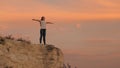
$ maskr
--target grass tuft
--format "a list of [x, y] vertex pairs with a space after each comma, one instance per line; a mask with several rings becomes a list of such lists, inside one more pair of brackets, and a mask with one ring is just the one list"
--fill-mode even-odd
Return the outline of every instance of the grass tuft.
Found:
[[0, 44], [4, 45], [5, 43], [5, 39], [4, 38], [0, 36]]
[[25, 43], [30, 44], [32, 43], [28, 40], [26, 40], [22, 38], [18, 38], [17, 41], [25, 42]]

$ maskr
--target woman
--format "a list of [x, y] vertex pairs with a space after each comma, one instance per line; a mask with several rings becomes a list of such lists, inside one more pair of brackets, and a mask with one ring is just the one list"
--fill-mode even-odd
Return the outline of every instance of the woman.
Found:
[[54, 24], [50, 22], [46, 22], [45, 20], [45, 17], [43, 15], [40, 20], [35, 19], [31, 19], [34, 21], [38, 21], [40, 24], [41, 29], [40, 30], [40, 37], [39, 41], [40, 39], [40, 44], [42, 44], [42, 37], [43, 39], [44, 45], [46, 45], [46, 24]]

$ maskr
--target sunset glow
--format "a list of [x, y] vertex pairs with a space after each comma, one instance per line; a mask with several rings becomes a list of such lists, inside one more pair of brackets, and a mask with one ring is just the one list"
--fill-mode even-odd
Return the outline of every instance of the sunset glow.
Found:
[[73, 66], [77, 66], [79, 68], [120, 68], [120, 64], [119, 66], [120, 60], [120, 0], [0, 0], [0, 35], [7, 35], [11, 34], [15, 37], [21, 37], [21, 36], [32, 41], [33, 43], [38, 44], [39, 42], [39, 32], [40, 26], [38, 22], [33, 22], [32, 19], [34, 18], [39, 20], [41, 16], [45, 16], [47, 21], [53, 22], [55, 24], [53, 25], [47, 25], [47, 40], [48, 44], [54, 44], [62, 49], [65, 55], [65, 63], [70, 62]]

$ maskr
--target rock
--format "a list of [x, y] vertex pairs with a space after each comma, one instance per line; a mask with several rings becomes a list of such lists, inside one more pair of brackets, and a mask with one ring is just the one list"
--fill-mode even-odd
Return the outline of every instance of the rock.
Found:
[[0, 36], [0, 44], [4, 45], [5, 43], [5, 39]]
[[36, 44], [26, 44], [28, 43], [12, 40], [3, 40], [5, 41], [4, 44], [0, 44], [1, 45], [0, 48], [0, 68], [63, 68], [63, 55], [62, 51], [58, 48], [57, 48], [53, 45], [49, 45], [43, 46]]

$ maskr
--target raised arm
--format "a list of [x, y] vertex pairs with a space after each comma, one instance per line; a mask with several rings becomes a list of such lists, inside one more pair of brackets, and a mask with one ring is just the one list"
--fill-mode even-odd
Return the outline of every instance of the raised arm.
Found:
[[33, 19], [31, 20], [36, 21], [40, 22], [41, 21], [37, 19]]
[[45, 23], [48, 24], [53, 24], [55, 23], [47, 22]]

